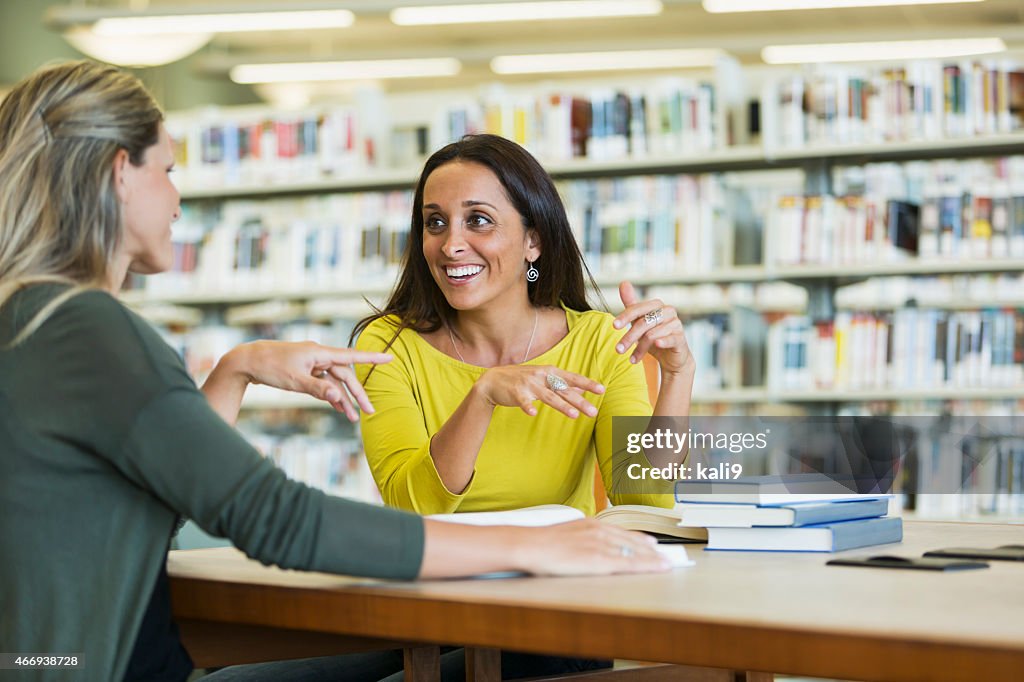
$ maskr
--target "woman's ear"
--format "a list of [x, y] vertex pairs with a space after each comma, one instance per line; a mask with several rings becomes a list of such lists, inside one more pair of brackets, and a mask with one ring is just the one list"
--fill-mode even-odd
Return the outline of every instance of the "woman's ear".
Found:
[[540, 256], [542, 251], [539, 234], [535, 229], [528, 229], [526, 233], [527, 259], [531, 261], [531, 262], [537, 260]]
[[133, 167], [126, 149], [119, 149], [115, 155], [113, 163], [113, 176], [114, 188], [119, 200], [122, 204], [127, 202], [131, 194], [131, 179]]

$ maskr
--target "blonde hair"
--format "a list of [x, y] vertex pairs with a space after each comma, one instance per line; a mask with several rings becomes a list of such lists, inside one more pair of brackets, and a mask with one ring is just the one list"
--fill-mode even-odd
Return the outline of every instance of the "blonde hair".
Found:
[[105, 285], [123, 230], [121, 207], [114, 186], [113, 164], [118, 150], [125, 149], [132, 164], [142, 165], [146, 149], [158, 141], [162, 111], [138, 79], [117, 69], [87, 61], [74, 61], [45, 66], [18, 83], [0, 103], [0, 308], [20, 289], [34, 283], [53, 282], [70, 284], [71, 288], [45, 306], [13, 340], [14, 346], [35, 331], [59, 305], [82, 290]]

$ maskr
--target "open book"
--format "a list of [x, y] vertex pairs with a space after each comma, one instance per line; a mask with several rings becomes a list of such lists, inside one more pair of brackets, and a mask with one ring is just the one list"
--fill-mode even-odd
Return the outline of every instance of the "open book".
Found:
[[[707, 538], [707, 528], [679, 526], [682, 512], [676, 510], [642, 505], [620, 505], [609, 507], [596, 515], [598, 520], [631, 530], [641, 531], [661, 537], [696, 542], [705, 542]], [[550, 504], [505, 511], [440, 514], [427, 517], [436, 520], [476, 525], [497, 525], [542, 526], [582, 519], [586, 516], [580, 510], [564, 505]]]

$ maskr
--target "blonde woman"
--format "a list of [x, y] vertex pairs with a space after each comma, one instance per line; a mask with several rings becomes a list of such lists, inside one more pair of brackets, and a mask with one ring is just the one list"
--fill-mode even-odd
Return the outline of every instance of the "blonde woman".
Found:
[[178, 357], [147, 324], [113, 298], [127, 272], [156, 273], [168, 268], [171, 256], [170, 225], [179, 215], [179, 195], [169, 178], [174, 159], [159, 107], [136, 79], [110, 67], [75, 61], [43, 68], [16, 85], [0, 106], [0, 510], [0, 641], [7, 652], [81, 653], [85, 670], [47, 671], [45, 679], [184, 680], [192, 668], [171, 620], [164, 564], [169, 540], [179, 516], [188, 516], [211, 533], [226, 536], [253, 558], [286, 567], [402, 579], [515, 569], [547, 574], [661, 570], [667, 567], [646, 538], [585, 522], [542, 529], [481, 529], [433, 523], [410, 513], [335, 498], [288, 480], [230, 427], [247, 383], [257, 381], [312, 392], [354, 416], [353, 402], [371, 410], [348, 365], [354, 362], [386, 362], [390, 356], [308, 345], [258, 344], [230, 353], [201, 392], [191, 381]]

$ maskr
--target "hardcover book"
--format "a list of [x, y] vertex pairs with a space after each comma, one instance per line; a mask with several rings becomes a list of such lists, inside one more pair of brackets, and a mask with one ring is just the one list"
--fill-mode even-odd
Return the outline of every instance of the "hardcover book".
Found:
[[682, 504], [679, 508], [684, 525], [702, 527], [746, 527], [779, 526], [799, 527], [808, 525], [884, 516], [888, 510], [888, 498], [878, 498], [865, 500], [842, 500], [823, 502], [795, 503], [776, 505], [754, 505], [725, 503], [717, 504]]
[[902, 519], [898, 517], [883, 517], [788, 528], [709, 528], [707, 550], [835, 552], [862, 547], [902, 541]]

